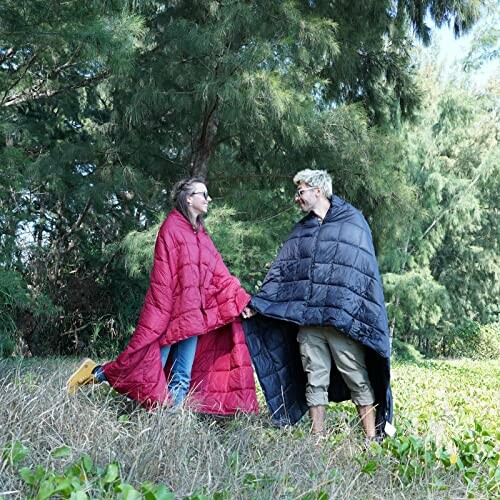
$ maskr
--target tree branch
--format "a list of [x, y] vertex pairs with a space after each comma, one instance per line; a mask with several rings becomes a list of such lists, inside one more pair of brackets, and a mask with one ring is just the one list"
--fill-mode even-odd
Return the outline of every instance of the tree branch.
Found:
[[92, 77], [60, 89], [37, 91], [31, 90], [23, 94], [13, 96], [1, 104], [0, 107], [7, 107], [17, 105], [32, 100], [36, 100], [69, 92], [76, 89], [86, 87], [94, 83], [96, 83], [107, 78], [110, 73], [106, 71]]
[[0, 106], [3, 106], [7, 98], [9, 92], [23, 79], [26, 74], [28, 70], [36, 59], [37, 58], [37, 54], [35, 53], [29, 60], [24, 69], [21, 73], [19, 77], [7, 88], [0, 102]]
[[48, 76], [46, 80], [53, 79], [58, 75], [62, 72], [61, 71], [67, 68], [75, 65], [75, 59], [79, 53], [81, 48], [77, 48], [73, 54], [70, 57], [67, 62], [52, 70]]
[[0, 64], [2, 64], [13, 57], [16, 53], [16, 50], [12, 47], [10, 47], [5, 53], [1, 58], [0, 56]]
[[[420, 238], [420, 241], [423, 240], [436, 224], [450, 211], [457, 206], [451, 204], [456, 200], [453, 199], [449, 206], [440, 213], [436, 218], [427, 228]], [[468, 192], [476, 183], [479, 179], [482, 173], [481, 170], [463, 192], [459, 193], [455, 198], [459, 197], [460, 198]]]
[[78, 218], [70, 229], [66, 232], [65, 237], [69, 236], [78, 230], [82, 223], [91, 206], [91, 201], [90, 197], [87, 201], [85, 206]]

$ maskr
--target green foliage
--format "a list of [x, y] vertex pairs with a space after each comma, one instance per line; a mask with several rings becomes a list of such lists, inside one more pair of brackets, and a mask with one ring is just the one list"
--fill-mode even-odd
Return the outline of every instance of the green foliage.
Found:
[[153, 264], [154, 248], [157, 235], [163, 220], [144, 231], [134, 231], [127, 234], [121, 245], [123, 252], [123, 257], [125, 268], [130, 277], [143, 277], [148, 276], [151, 271]]
[[395, 393], [395, 422], [398, 432], [393, 438], [388, 439], [380, 446], [374, 444], [370, 451], [383, 463], [386, 458], [403, 485], [423, 480], [437, 485], [442, 484], [442, 470], [460, 475], [471, 496], [498, 494], [498, 474], [500, 462], [497, 426], [498, 363], [472, 361], [438, 362], [396, 363], [394, 368], [397, 378], [394, 385]]
[[83, 87], [108, 75], [109, 70], [116, 76], [124, 76], [133, 63], [132, 55], [138, 41], [144, 34], [143, 19], [110, 2], [103, 4], [96, 2], [77, 3], [71, 2], [50, 6], [50, 16], [47, 11], [47, 5], [40, 0], [18, 1], [5, 0], [0, 10], [1, 27], [0, 40], [2, 68], [0, 75], [0, 86], [6, 89], [0, 101], [0, 107], [9, 107], [70, 91], [75, 88]]
[[[103, 285], [106, 275], [102, 268], [113, 258], [103, 252], [106, 246], [135, 225], [121, 216], [126, 208], [114, 209], [115, 201], [124, 189], [124, 180], [117, 180], [117, 168], [110, 175], [104, 136], [110, 113], [106, 90], [113, 80], [124, 78], [134, 67], [134, 54], [145, 31], [144, 20], [115, 2], [73, 2], [47, 5], [38, 1], [6, 1], [0, 8], [0, 128], [4, 140], [0, 146], [0, 259], [2, 270], [19, 276], [29, 302], [2, 310], [2, 326], [8, 321], [15, 325], [20, 354], [38, 354], [79, 350], [90, 334], [91, 327], [104, 315], [110, 313]], [[87, 304], [91, 295], [97, 304]]]
[[[436, 469], [443, 465], [445, 469], [453, 468], [459, 472], [472, 492], [483, 491], [491, 495], [498, 493], [498, 477], [499, 453], [495, 449], [495, 435], [490, 430], [483, 430], [481, 423], [476, 422], [473, 429], [468, 430], [464, 435], [452, 439], [455, 451], [451, 452], [444, 446], [437, 444], [433, 436], [423, 439], [411, 435], [398, 437], [389, 440], [376, 450], [379, 456], [388, 455], [395, 458], [398, 463], [397, 470], [397, 475], [404, 485], [414, 481], [429, 479], [429, 470], [432, 480]], [[369, 469], [372, 473], [376, 468], [377, 462], [372, 460], [363, 465], [364, 469], [371, 465]]]
[[[388, 315], [396, 319], [396, 331], [411, 331], [419, 335], [424, 335], [426, 331], [433, 329], [439, 324], [450, 306], [446, 288], [435, 281], [427, 268], [420, 268], [401, 274], [384, 274], [384, 289], [388, 306]], [[400, 303], [395, 303], [398, 297]]]
[[[235, 210], [225, 205], [211, 209], [207, 222], [209, 233], [230, 271], [237, 276], [250, 293], [255, 293], [262, 281], [267, 271], [266, 267], [276, 256], [281, 238], [273, 239], [269, 237], [269, 233], [280, 234], [284, 237], [289, 228], [289, 215], [286, 211], [256, 222], [241, 221], [236, 218]], [[282, 193], [277, 192], [275, 200], [283, 199]], [[266, 230], [262, 227], [267, 224]]]
[[469, 52], [465, 58], [463, 63], [465, 71], [471, 72], [486, 64], [493, 62], [499, 59], [500, 55], [500, 44], [499, 39], [500, 35], [500, 31], [498, 27], [500, 22], [500, 15], [497, 3], [493, 1], [487, 3], [486, 11], [486, 15], [483, 15], [475, 27], [472, 34], [472, 40]]
[[23, 443], [18, 440], [7, 444], [2, 452], [2, 460], [6, 462], [11, 466], [16, 467], [29, 455], [29, 448], [24, 445]]
[[393, 360], [401, 362], [421, 362], [424, 358], [422, 354], [411, 344], [405, 343], [395, 337], [392, 341], [392, 349], [391, 356]]
[[449, 337], [443, 340], [446, 351], [441, 354], [453, 357], [468, 357], [474, 359], [500, 359], [500, 324], [496, 324], [482, 325], [473, 321], [468, 321], [450, 331]]
[[[495, 187], [485, 182], [495, 174], [488, 99], [482, 98], [479, 113], [463, 96], [439, 99], [441, 109], [418, 123], [424, 132], [404, 127], [422, 101], [427, 105], [425, 88], [417, 86], [410, 28], [426, 40], [426, 12], [438, 25], [452, 21], [458, 34], [469, 28], [478, 17], [478, 2], [409, 1], [389, 4], [381, 0], [356, 3], [340, 0], [332, 3], [287, 1], [227, 2], [76, 2], [7, 1], [0, 8], [0, 134], [6, 139], [0, 145], [0, 265], [22, 276], [31, 300], [47, 309], [47, 320], [35, 330], [10, 313], [0, 321], [15, 328], [31, 354], [82, 352], [115, 353], [132, 331], [145, 289], [157, 224], [167, 210], [168, 191], [176, 179], [194, 174], [206, 175], [215, 204], [207, 223], [224, 260], [249, 291], [254, 291], [299, 214], [292, 209], [292, 176], [301, 167], [326, 168], [334, 178], [335, 192], [362, 210], [370, 224], [384, 271], [401, 275], [408, 241], [414, 258], [406, 272], [417, 273], [421, 292], [432, 290], [437, 305], [424, 301], [421, 312], [408, 311], [413, 299], [408, 289], [400, 299], [395, 283], [391, 298], [398, 331], [409, 337], [438, 328], [445, 335], [452, 314], [471, 318], [479, 310], [481, 324], [494, 321], [495, 308], [490, 299], [496, 288], [487, 293], [478, 285], [495, 273], [494, 225], [473, 229], [494, 201]], [[485, 174], [472, 191], [489, 192], [463, 212], [475, 212], [463, 235], [449, 243], [450, 231], [438, 230], [426, 246], [417, 241], [423, 229], [478, 172]], [[478, 275], [460, 298], [457, 276], [465, 275], [460, 263], [474, 265], [479, 254]], [[457, 123], [474, 124], [489, 116], [485, 133], [473, 126], [469, 135]], [[427, 151], [436, 152], [429, 168], [418, 174]], [[492, 153], [483, 166], [473, 162], [483, 150]], [[2, 352], [12, 352], [12, 334], [2, 341]], [[418, 278], [412, 273], [399, 283], [408, 287]], [[465, 214], [457, 210], [453, 215], [462, 221]], [[57, 316], [51, 313], [50, 304], [60, 309]]]
[[405, 148], [405, 170], [416, 195], [415, 210], [403, 233], [398, 234], [399, 250], [382, 255], [382, 265], [387, 271], [383, 277], [395, 336], [406, 342], [412, 342], [428, 354], [480, 356], [473, 351], [480, 346], [474, 342], [466, 348], [459, 347], [470, 322], [485, 325], [498, 321], [500, 288], [497, 277], [499, 272], [498, 248], [499, 220], [497, 216], [499, 152], [497, 140], [498, 128], [494, 102], [498, 95], [498, 85], [492, 84], [488, 93], [471, 91], [469, 79], [459, 71], [455, 80], [450, 82], [439, 82], [437, 70], [432, 62], [423, 59], [420, 66], [421, 84], [426, 93], [425, 106], [419, 114], [417, 123], [404, 125], [403, 133]]
[[2, 271], [0, 274], [0, 356], [9, 356], [14, 352], [15, 346], [15, 338], [16, 324], [15, 320], [14, 309], [25, 305], [29, 302], [26, 289], [23, 287], [23, 283], [19, 276], [15, 273]]
[[453, 1], [448, 3], [437, 0], [419, 0], [419, 1], [406, 3], [410, 18], [417, 32], [422, 38], [425, 43], [429, 43], [430, 39], [430, 29], [426, 22], [426, 16], [430, 13], [435, 23], [439, 26], [445, 24], [449, 24], [452, 26], [455, 36], [459, 36], [463, 32], [468, 30], [473, 22], [477, 19], [482, 3], [477, 0]]
[[32, 323], [36, 322], [41, 328], [61, 311], [54, 305], [48, 297], [42, 294], [32, 294], [20, 273], [12, 270], [0, 270], [0, 357], [10, 355], [14, 353], [25, 354], [25, 349], [23, 336], [22, 327], [33, 328]]
[[[25, 467], [19, 468], [19, 475], [27, 486], [30, 494], [41, 500], [55, 497], [77, 499], [102, 498], [108, 498], [112, 496], [118, 496], [123, 499], [166, 500], [174, 500], [174, 494], [163, 485], [156, 485], [147, 481], [142, 483], [139, 490], [123, 481], [119, 464], [115, 461], [103, 467], [96, 466], [88, 455], [84, 455], [78, 461], [66, 468], [63, 472], [59, 472], [54, 469], [45, 469], [40, 466], [33, 468]], [[52, 455], [57, 458], [67, 456], [70, 449], [66, 446], [63, 454], [57, 449]]]

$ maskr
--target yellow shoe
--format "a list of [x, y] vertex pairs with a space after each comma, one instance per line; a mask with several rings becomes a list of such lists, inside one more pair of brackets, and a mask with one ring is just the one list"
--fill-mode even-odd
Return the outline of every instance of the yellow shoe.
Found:
[[92, 371], [99, 365], [90, 359], [85, 359], [78, 368], [69, 378], [66, 384], [68, 393], [70, 394], [74, 394], [78, 387], [89, 384], [97, 383], [97, 380]]

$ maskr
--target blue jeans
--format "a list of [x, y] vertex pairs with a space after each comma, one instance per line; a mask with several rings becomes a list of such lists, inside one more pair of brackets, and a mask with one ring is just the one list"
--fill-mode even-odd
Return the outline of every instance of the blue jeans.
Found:
[[[171, 374], [171, 378], [168, 386], [175, 405], [180, 404], [186, 397], [189, 390], [191, 379], [191, 372], [196, 350], [197, 342], [197, 335], [183, 340], [175, 344], [162, 347], [160, 351], [162, 365], [164, 368], [170, 353], [171, 355], [172, 367]], [[102, 369], [101, 364], [94, 369], [94, 375], [99, 382], [107, 381]]]
[[160, 353], [163, 367], [164, 367], [170, 353], [172, 365], [170, 382], [168, 386], [171, 395], [174, 401], [174, 405], [180, 404], [186, 397], [189, 390], [191, 379], [191, 373], [197, 345], [197, 335], [183, 340], [175, 344], [162, 347]]

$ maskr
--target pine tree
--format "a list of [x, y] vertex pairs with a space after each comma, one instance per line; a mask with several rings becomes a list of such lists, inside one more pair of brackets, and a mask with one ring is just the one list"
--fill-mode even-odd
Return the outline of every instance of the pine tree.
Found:
[[389, 310], [395, 321], [396, 336], [407, 341], [414, 341], [427, 352], [449, 354], [449, 345], [454, 335], [472, 321], [482, 325], [499, 321], [499, 297], [498, 275], [500, 271], [498, 210], [499, 174], [498, 122], [495, 102], [498, 98], [499, 87], [494, 80], [484, 92], [473, 91], [466, 75], [457, 70], [455, 80], [441, 83], [438, 78], [438, 68], [428, 62], [421, 68], [421, 80], [427, 99], [417, 124], [405, 128], [406, 166], [410, 181], [416, 188], [418, 204], [411, 221], [406, 228], [406, 245], [400, 262], [393, 261], [393, 272], [384, 276], [390, 304]]
[[[362, 209], [374, 231], [376, 247], [382, 252], [393, 230], [398, 237], [402, 221], [409, 218], [413, 185], [407, 182], [403, 169], [401, 139], [387, 130], [398, 127], [413, 112], [420, 101], [408, 48], [412, 41], [407, 32], [411, 25], [423, 36], [422, 22], [428, 6], [436, 22], [457, 21], [461, 30], [474, 20], [474, 2], [390, 2], [386, 0], [314, 2], [261, 0], [236, 2], [190, 0], [182, 2], [145, 1], [122, 4], [118, 2], [51, 2], [6, 0], [0, 7], [0, 125], [6, 143], [0, 147], [1, 268], [18, 271], [35, 299], [44, 295], [63, 309], [62, 322], [39, 326], [39, 339], [28, 339], [35, 346], [51, 338], [52, 348], [64, 352], [88, 346], [105, 319], [107, 332], [116, 332], [116, 321], [133, 322], [146, 280], [127, 278], [121, 259], [123, 237], [132, 230], [152, 228], [145, 236], [154, 241], [154, 226], [166, 210], [170, 185], [181, 176], [206, 175], [217, 207], [209, 227], [227, 262], [249, 288], [255, 286], [298, 214], [292, 211], [292, 174], [305, 167], [325, 168], [333, 174], [336, 192]], [[128, 328], [119, 325], [125, 339]]]

